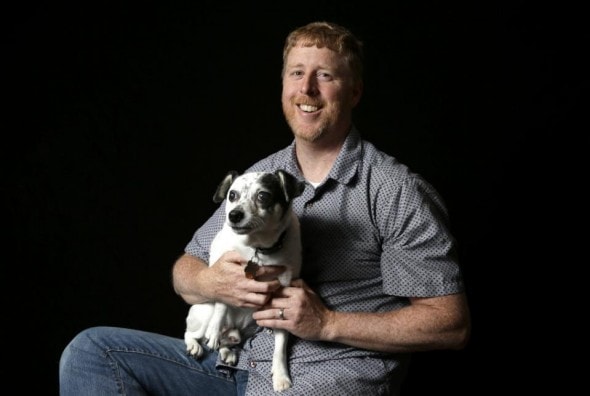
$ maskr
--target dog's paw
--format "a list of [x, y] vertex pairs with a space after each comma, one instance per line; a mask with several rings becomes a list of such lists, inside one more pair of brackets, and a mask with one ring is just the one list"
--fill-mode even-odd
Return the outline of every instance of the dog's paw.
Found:
[[199, 343], [197, 340], [193, 339], [191, 340], [187, 340], [186, 342], [187, 350], [187, 354], [197, 358], [200, 358], [203, 354], [203, 348]]
[[280, 392], [288, 389], [292, 387], [292, 383], [289, 377], [288, 376], [280, 375], [273, 375], [273, 387], [276, 392]]
[[214, 335], [213, 335], [208, 339], [207, 344], [208, 347], [213, 350], [218, 350], [220, 346], [220, 339], [218, 334]]
[[237, 361], [238, 357], [236, 352], [226, 347], [221, 347], [219, 350], [219, 354], [222, 361], [227, 364], [233, 366], [237, 365]]
[[292, 384], [291, 380], [289, 376], [286, 362], [281, 359], [274, 358], [272, 366], [271, 373], [273, 381], [273, 387], [276, 392], [280, 392], [291, 388]]

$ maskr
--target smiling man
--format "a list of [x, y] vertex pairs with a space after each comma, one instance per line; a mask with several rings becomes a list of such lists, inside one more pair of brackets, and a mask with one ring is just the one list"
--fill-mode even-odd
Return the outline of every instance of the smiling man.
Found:
[[275, 171], [282, 168], [307, 184], [303, 194], [294, 200], [293, 209], [300, 219], [303, 250], [302, 277], [283, 288], [276, 279], [283, 267], [261, 267], [254, 280], [243, 274], [248, 258], [231, 251], [223, 254], [212, 267], [207, 266], [210, 244], [224, 222], [224, 207], [220, 207], [205, 224], [198, 228], [173, 268], [173, 289], [189, 304], [213, 301], [256, 309], [253, 316], [259, 328], [244, 342], [235, 367], [221, 363], [218, 352], [210, 349], [200, 360], [187, 356], [183, 339], [121, 328], [97, 327], [81, 331], [64, 350], [60, 364], [61, 395], [147, 394], [273, 395], [271, 372], [274, 328], [290, 331], [289, 368], [293, 386], [284, 392], [289, 395], [398, 395], [412, 352], [442, 349], [462, 349], [470, 336], [470, 318], [454, 239], [449, 230], [447, 212], [440, 196], [425, 179], [363, 138], [351, 118], [363, 92], [362, 43], [347, 29], [334, 23], [314, 22], [290, 32], [283, 51], [282, 109], [295, 138], [290, 145], [253, 164], [247, 171]]

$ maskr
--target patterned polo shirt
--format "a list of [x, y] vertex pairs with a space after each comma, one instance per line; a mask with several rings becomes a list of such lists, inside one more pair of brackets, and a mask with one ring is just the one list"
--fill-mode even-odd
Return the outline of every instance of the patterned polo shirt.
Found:
[[[460, 267], [457, 260], [455, 242], [449, 230], [447, 211], [440, 196], [428, 182], [391, 156], [379, 150], [371, 143], [362, 139], [357, 129], [353, 126], [327, 178], [315, 188], [308, 182], [302, 195], [294, 200], [293, 207], [301, 222], [303, 257], [301, 276], [321, 297], [330, 310], [352, 312], [383, 312], [401, 308], [409, 304], [408, 297], [426, 297], [446, 295], [464, 291]], [[289, 341], [289, 369], [294, 386], [282, 395], [377, 395], [396, 394], [409, 362], [407, 354], [387, 354], [334, 343], [303, 340], [291, 335]], [[258, 328], [253, 336], [247, 339], [241, 352], [237, 368], [250, 370], [246, 395], [273, 395], [271, 372], [274, 338], [271, 329]], [[208, 261], [209, 245], [225, 220], [223, 203], [210, 219], [197, 230], [185, 249], [187, 253]], [[294, 140], [290, 145], [254, 164], [246, 171], [272, 171], [283, 169], [304, 180], [296, 161]]]

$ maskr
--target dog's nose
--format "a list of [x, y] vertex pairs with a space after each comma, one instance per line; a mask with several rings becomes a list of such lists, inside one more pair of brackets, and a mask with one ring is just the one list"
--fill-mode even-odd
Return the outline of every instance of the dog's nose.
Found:
[[233, 209], [235, 210], [231, 210], [228, 215], [229, 220], [233, 223], [237, 223], [243, 219], [244, 217], [244, 215], [242, 211], [237, 210]]

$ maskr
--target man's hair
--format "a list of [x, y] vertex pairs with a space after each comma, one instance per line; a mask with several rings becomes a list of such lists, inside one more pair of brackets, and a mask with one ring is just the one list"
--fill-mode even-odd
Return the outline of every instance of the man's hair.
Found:
[[363, 68], [363, 43], [347, 29], [337, 24], [328, 22], [313, 22], [295, 29], [287, 36], [283, 51], [283, 75], [287, 57], [290, 50], [297, 45], [301, 45], [305, 47], [315, 46], [319, 48], [325, 47], [343, 56], [352, 72], [355, 82], [362, 82]]

